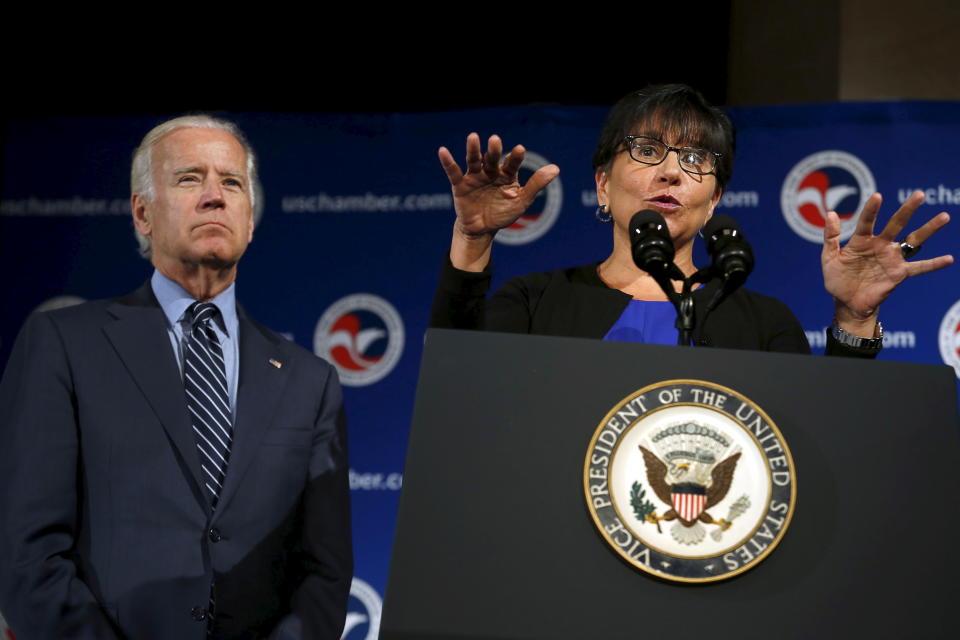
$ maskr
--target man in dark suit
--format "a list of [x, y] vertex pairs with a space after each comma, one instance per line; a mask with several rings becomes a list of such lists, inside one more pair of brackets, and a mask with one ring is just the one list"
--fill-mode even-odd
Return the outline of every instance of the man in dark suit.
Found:
[[18, 338], [0, 387], [0, 608], [19, 640], [35, 638], [340, 638], [352, 573], [345, 431], [339, 383], [332, 366], [256, 323], [233, 301], [237, 264], [252, 237], [257, 178], [254, 153], [233, 124], [205, 117], [185, 117], [166, 122], [148, 133], [135, 156], [132, 176], [134, 225], [155, 268], [152, 279], [130, 296], [32, 315]]

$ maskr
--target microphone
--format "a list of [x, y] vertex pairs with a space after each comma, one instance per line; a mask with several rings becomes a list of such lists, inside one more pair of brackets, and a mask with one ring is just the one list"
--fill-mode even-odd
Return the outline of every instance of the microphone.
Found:
[[[646, 209], [633, 214], [629, 226], [632, 257], [636, 266], [646, 272], [654, 279], [677, 310], [676, 326], [678, 330], [678, 345], [689, 345], [692, 331], [695, 321], [693, 300], [689, 290], [689, 283], [682, 272], [674, 263], [675, 249], [666, 223], [661, 215], [654, 210]], [[678, 295], [670, 279], [684, 281], [683, 293]]]
[[629, 230], [633, 260], [637, 267], [657, 278], [671, 275], [671, 267], [675, 270], [673, 263], [675, 249], [666, 224], [662, 216], [657, 211], [646, 209], [634, 214], [629, 224]]
[[706, 239], [706, 248], [712, 259], [712, 268], [715, 274], [723, 279], [723, 292], [729, 293], [743, 285], [754, 268], [754, 258], [752, 250], [745, 238], [737, 222], [729, 216], [722, 214], [713, 216], [704, 228], [703, 234]]

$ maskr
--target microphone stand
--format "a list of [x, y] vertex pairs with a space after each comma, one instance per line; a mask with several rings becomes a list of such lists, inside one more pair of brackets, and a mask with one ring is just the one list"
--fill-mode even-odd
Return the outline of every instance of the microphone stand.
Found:
[[[677, 313], [675, 326], [678, 330], [678, 346], [692, 346], [691, 342], [696, 324], [694, 299], [692, 290], [694, 285], [708, 283], [716, 277], [716, 270], [712, 267], [702, 268], [689, 277], [684, 277], [681, 271], [671, 262], [668, 268], [658, 274], [650, 273], [674, 306]], [[722, 283], [715, 294], [710, 300], [704, 313], [703, 321], [714, 309], [730, 290], [729, 277], [722, 277]], [[678, 294], [674, 289], [670, 280], [683, 281], [682, 291]], [[740, 283], [735, 283], [732, 288], [736, 289]]]
[[699, 270], [688, 278], [683, 278], [682, 292], [678, 295], [674, 291], [674, 298], [670, 298], [678, 312], [675, 325], [678, 330], [678, 346], [691, 346], [692, 338], [696, 323], [694, 302], [692, 290], [694, 284], [703, 284], [712, 279], [712, 269], [707, 268]]
[[[673, 262], [671, 253], [669, 257], [658, 253], [658, 259], [642, 266], [655, 281], [676, 309], [676, 317], [675, 326], [678, 330], [678, 346], [690, 346], [696, 322], [694, 301], [692, 290], [694, 285], [708, 282], [712, 279], [714, 272], [712, 268], [702, 268], [688, 278], [683, 273]], [[676, 292], [671, 281], [682, 281], [683, 285], [680, 293]]]

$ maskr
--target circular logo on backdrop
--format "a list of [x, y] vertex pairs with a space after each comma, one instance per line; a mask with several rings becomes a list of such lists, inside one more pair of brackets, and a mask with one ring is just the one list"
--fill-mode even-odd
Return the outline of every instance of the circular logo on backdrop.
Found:
[[618, 403], [601, 421], [590, 443], [584, 467], [584, 489], [588, 509], [604, 540], [631, 565], [658, 577], [681, 582], [704, 582], [728, 579], [756, 565], [778, 546], [790, 522], [796, 501], [796, 477], [792, 457], [781, 433], [763, 410], [742, 395], [726, 387], [700, 380], [668, 380], [643, 388]]
[[[538, 194], [528, 209], [515, 223], [499, 231], [495, 237], [495, 241], [509, 245], [522, 245], [533, 241], [544, 235], [553, 225], [559, 213], [562, 203], [562, 189], [560, 179], [558, 176], [544, 189]], [[527, 151], [519, 172], [518, 178], [521, 184], [525, 184], [534, 172], [550, 163], [547, 159], [531, 151]]]
[[960, 299], [952, 305], [943, 318], [939, 330], [939, 348], [943, 362], [954, 368], [958, 378], [960, 378]]
[[370, 294], [359, 293], [346, 296], [329, 307], [318, 320], [314, 336], [314, 352], [329, 361], [337, 368], [341, 381], [347, 386], [365, 386], [378, 381], [390, 373], [400, 358], [404, 344], [404, 329], [400, 315], [392, 305], [381, 297]]
[[841, 221], [841, 242], [846, 240], [854, 233], [858, 213], [866, 201], [876, 190], [875, 181], [869, 168], [857, 157], [844, 151], [832, 150], [819, 152], [805, 157], [790, 170], [783, 184], [781, 195], [782, 212], [789, 226], [801, 237], [809, 241], [822, 244], [827, 211], [836, 211]]
[[382, 599], [375, 589], [365, 582], [357, 578], [353, 578], [351, 585], [346, 617], [342, 640], [376, 640], [378, 636], [382, 606]]

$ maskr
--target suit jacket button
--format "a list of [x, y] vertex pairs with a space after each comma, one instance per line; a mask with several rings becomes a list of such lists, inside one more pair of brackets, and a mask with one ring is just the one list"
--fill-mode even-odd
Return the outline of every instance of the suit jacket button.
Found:
[[220, 542], [222, 538], [221, 534], [217, 528], [211, 528], [208, 533], [208, 536], [211, 542], [215, 543]]
[[207, 611], [203, 608], [199, 606], [192, 607], [191, 614], [192, 618], [196, 621], [202, 621], [206, 620], [207, 616]]

